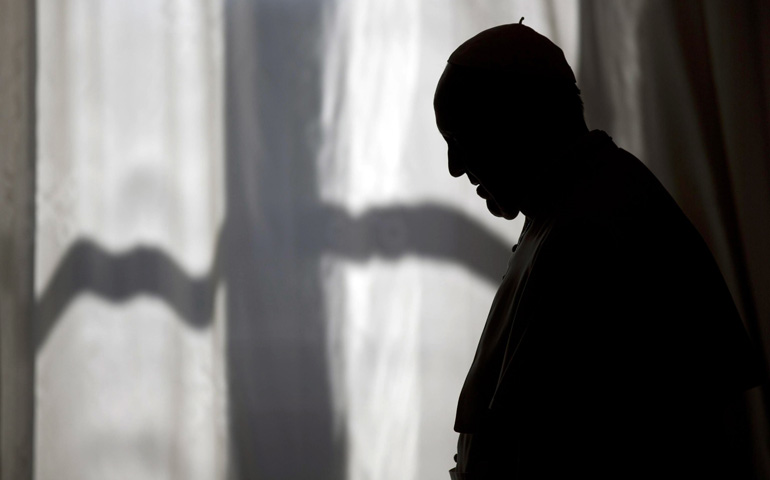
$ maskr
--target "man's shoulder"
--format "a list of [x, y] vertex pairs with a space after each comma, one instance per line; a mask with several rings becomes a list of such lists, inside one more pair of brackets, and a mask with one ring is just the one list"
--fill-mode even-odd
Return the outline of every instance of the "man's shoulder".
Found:
[[605, 148], [595, 153], [596, 167], [571, 195], [565, 207], [555, 219], [561, 232], [575, 235], [588, 230], [620, 239], [630, 235], [629, 241], [645, 235], [645, 232], [660, 230], [660, 226], [680, 228], [690, 223], [673, 198], [650, 170], [637, 158], [627, 151], [617, 147], [613, 143], [610, 148]]
[[569, 265], [574, 272], [601, 271], [622, 277], [630, 275], [641, 278], [659, 274], [663, 270], [670, 272], [682, 269], [693, 262], [711, 264], [713, 260], [700, 235], [662, 185], [643, 163], [627, 151], [616, 148], [603, 150], [599, 166], [572, 196], [566, 207], [551, 219], [544, 235], [538, 263], [541, 270], [549, 270], [564, 275]]

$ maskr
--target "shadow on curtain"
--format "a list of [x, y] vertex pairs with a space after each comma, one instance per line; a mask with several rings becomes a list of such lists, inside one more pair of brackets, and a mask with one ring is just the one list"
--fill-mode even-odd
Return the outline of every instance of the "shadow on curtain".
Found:
[[215, 292], [220, 281], [226, 285], [227, 339], [226, 354], [232, 478], [336, 479], [345, 477], [346, 436], [335, 424], [329, 382], [326, 309], [324, 305], [322, 256], [331, 253], [358, 263], [376, 257], [390, 260], [412, 255], [452, 261], [493, 282], [500, 278], [510, 247], [493, 233], [463, 213], [441, 205], [428, 203], [416, 205], [375, 208], [355, 217], [341, 208], [321, 202], [316, 171], [318, 136], [310, 127], [320, 116], [322, 58], [317, 47], [323, 25], [324, 2], [229, 2], [225, 9], [226, 47], [226, 213], [208, 272], [192, 277], [163, 249], [142, 246], [116, 255], [92, 240], [78, 239], [64, 253], [38, 300], [35, 337], [38, 348], [45, 343], [63, 311], [82, 293], [89, 292], [115, 304], [145, 294], [162, 299], [192, 328], [209, 328], [213, 316]]

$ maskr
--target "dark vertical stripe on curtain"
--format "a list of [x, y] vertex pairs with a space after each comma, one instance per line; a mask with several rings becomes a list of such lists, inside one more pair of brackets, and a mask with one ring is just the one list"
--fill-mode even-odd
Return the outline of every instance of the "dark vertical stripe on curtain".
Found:
[[33, 321], [33, 276], [35, 151], [35, 2], [23, 0], [1, 0], [0, 5], [0, 126], [0, 480], [27, 480], [33, 477], [34, 364]]
[[[700, 169], [710, 174], [710, 181], [713, 187], [715, 213], [718, 217], [718, 225], [727, 238], [726, 259], [721, 262], [723, 272], [728, 264], [732, 268], [733, 292], [745, 323], [755, 339], [759, 338], [758, 318], [746, 264], [746, 257], [736, 211], [738, 207], [731, 176], [730, 161], [724, 138], [726, 127], [723, 122], [718, 101], [718, 94], [713, 74], [717, 67], [712, 60], [710, 41], [703, 12], [704, 6], [702, 2], [692, 1], [671, 2], [675, 26], [674, 34], [678, 37], [679, 47], [687, 76], [688, 86], [692, 94], [696, 116], [708, 156], [702, 160], [709, 167]], [[697, 205], [683, 205], [685, 209], [699, 208]]]

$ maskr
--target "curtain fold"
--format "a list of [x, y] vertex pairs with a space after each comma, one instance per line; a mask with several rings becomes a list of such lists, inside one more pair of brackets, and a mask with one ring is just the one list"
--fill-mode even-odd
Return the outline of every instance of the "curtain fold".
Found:
[[90, 0], [42, 0], [37, 2], [37, 146], [34, 283], [35, 287], [35, 477], [41, 479], [175, 478], [205, 480], [225, 477], [229, 464], [228, 384], [225, 357], [227, 344], [226, 303], [228, 286], [220, 274], [221, 233], [225, 208], [224, 169], [223, 3], [219, 0], [106, 2]]

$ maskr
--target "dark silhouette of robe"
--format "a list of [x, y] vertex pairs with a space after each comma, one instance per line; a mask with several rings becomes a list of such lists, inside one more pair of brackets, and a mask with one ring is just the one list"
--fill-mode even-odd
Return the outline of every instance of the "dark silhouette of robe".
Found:
[[665, 478], [731, 478], [728, 473], [733, 467], [721, 421], [723, 404], [740, 392], [758, 384], [764, 375], [726, 285], [705, 242], [661, 184], [637, 158], [616, 146], [603, 131], [593, 131], [569, 154], [586, 166], [545, 212], [528, 218], [494, 302], [458, 402], [455, 430], [460, 433], [455, 477], [468, 479]]

